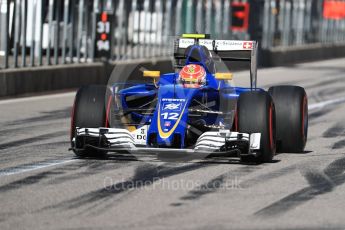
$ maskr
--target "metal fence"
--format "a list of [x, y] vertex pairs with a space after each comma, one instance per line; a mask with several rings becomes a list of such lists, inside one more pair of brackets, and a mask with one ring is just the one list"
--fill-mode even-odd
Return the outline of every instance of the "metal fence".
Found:
[[[249, 1], [231, 0], [0, 0], [0, 68], [5, 68], [64, 64], [69, 63], [92, 62], [99, 59], [114, 61], [120, 60], [169, 56], [173, 50], [172, 43], [174, 36], [184, 33], [207, 33], [217, 38], [224, 39], [256, 39], [266, 49], [277, 46], [295, 46], [318, 42], [328, 43], [343, 42], [345, 38], [345, 18], [335, 19], [326, 19], [323, 14], [324, 0], [253, 0]], [[233, 25], [235, 17], [246, 18], [244, 12], [235, 13], [235, 7], [240, 3], [250, 5], [249, 18], [249, 26], [241, 29]]]
[[345, 42], [345, 0], [327, 1], [331, 3], [341, 3], [334, 7], [340, 6], [343, 9], [338, 9], [339, 12], [343, 11], [342, 16], [333, 15], [327, 16], [325, 14], [325, 1], [319, 0], [282, 0], [278, 1], [272, 0], [267, 1], [263, 1], [264, 6], [263, 15], [263, 35], [261, 40], [263, 48], [267, 49], [271, 47], [280, 46], [284, 47], [291, 46], [299, 46], [311, 43], [330, 43]]

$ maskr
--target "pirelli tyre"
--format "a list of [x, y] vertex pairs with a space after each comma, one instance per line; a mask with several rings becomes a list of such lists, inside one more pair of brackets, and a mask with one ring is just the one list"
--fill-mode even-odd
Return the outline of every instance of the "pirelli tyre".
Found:
[[254, 161], [260, 163], [267, 162], [271, 162], [274, 156], [276, 151], [275, 110], [274, 104], [272, 98], [267, 92], [263, 91], [251, 91], [240, 94], [237, 104], [237, 126], [239, 132], [248, 133], [261, 133], [260, 150], [256, 156], [241, 156], [241, 160], [246, 162], [250, 161]]
[[285, 85], [281, 86], [276, 86], [269, 88], [269, 92], [273, 99], [276, 109], [276, 117], [277, 123], [276, 127], [277, 141], [277, 151], [279, 152], [294, 153], [303, 152], [307, 141], [308, 127], [308, 106], [307, 95], [303, 87], [296, 86]]
[[[75, 135], [75, 131], [76, 127], [92, 128], [107, 127], [108, 125], [107, 116], [107, 99], [107, 87], [102, 85], [91, 85], [89, 86], [81, 87], [78, 91], [76, 95], [72, 111], [71, 118], [71, 136], [70, 134], [71, 142]], [[79, 157], [104, 157], [107, 153], [103, 151], [98, 151], [90, 148], [86, 148], [83, 150], [74, 150], [75, 154]], [[73, 142], [72, 145], [73, 148]]]

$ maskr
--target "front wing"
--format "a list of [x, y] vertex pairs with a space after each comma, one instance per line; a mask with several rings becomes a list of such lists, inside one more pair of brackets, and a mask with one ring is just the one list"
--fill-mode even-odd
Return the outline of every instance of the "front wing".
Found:
[[257, 133], [248, 134], [246, 133], [232, 132], [228, 130], [211, 131], [203, 133], [198, 139], [194, 147], [194, 148], [183, 149], [169, 148], [158, 148], [146, 146], [142, 139], [146, 139], [146, 133], [143, 135], [137, 135], [139, 130], [142, 132], [143, 130], [147, 131], [147, 127], [142, 128], [129, 133], [128, 129], [114, 128], [79, 128], [77, 127], [75, 131], [75, 136], [72, 140], [72, 145], [71, 150], [76, 151], [81, 151], [87, 148], [109, 152], [112, 152], [139, 155], [155, 155], [160, 154], [173, 155], [176, 157], [179, 155], [183, 156], [187, 155], [204, 156], [232, 156], [255, 155], [259, 154], [261, 134]]

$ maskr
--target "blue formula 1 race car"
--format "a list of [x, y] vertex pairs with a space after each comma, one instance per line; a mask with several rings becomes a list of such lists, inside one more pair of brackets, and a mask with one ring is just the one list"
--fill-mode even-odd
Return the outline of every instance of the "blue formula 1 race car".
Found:
[[[201, 156], [206, 157], [219, 156], [238, 157], [243, 161], [270, 162], [277, 152], [303, 152], [307, 141], [308, 119], [307, 94], [301, 86], [275, 86], [266, 91], [257, 87], [257, 41], [219, 40], [209, 39], [208, 35], [188, 34], [176, 39], [174, 48], [175, 72], [161, 75], [160, 71], [143, 70], [143, 79], [151, 79], [147, 82], [135, 84], [117, 81], [107, 86], [88, 86], [80, 88], [76, 94], [71, 121], [71, 148], [78, 157], [103, 156], [108, 152], [121, 153], [130, 153], [138, 156], [142, 154], [166, 154], [172, 157], [191, 156]], [[232, 83], [232, 73], [226, 68], [226, 61], [242, 61], [250, 63], [250, 87], [235, 87]]]

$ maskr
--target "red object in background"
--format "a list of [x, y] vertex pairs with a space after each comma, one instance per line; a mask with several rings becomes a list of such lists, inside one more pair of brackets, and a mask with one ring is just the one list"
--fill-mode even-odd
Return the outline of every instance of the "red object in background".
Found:
[[105, 41], [106, 39], [107, 41], [107, 34], [103, 33], [102, 35], [101, 33], [101, 40]]
[[345, 17], [345, 2], [341, 1], [333, 0], [327, 0], [324, 2], [323, 17], [326, 19], [336, 19], [334, 20], [344, 19]]
[[233, 31], [244, 31], [248, 30], [249, 18], [249, 7], [250, 7], [249, 3], [247, 3], [235, 2], [231, 4], [232, 19], [232, 23], [231, 28]]
[[101, 21], [103, 22], [107, 22], [108, 20], [108, 16], [106, 12], [102, 12], [101, 17]]

